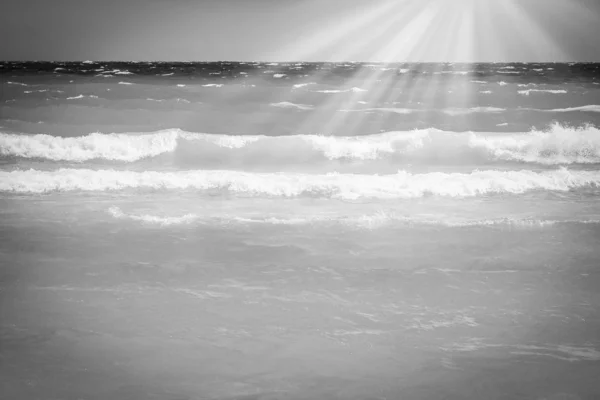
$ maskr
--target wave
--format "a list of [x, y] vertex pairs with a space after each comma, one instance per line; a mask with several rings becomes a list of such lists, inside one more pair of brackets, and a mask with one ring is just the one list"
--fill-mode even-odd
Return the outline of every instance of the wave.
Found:
[[452, 108], [443, 110], [443, 113], [453, 116], [473, 114], [474, 113], [499, 113], [507, 110], [503, 108], [491, 107], [473, 107], [471, 108]]
[[292, 86], [297, 89], [300, 88], [305, 87], [309, 85], [314, 85], [317, 83], [313, 82], [309, 82], [311, 83], [306, 83], [296, 84]]
[[[450, 108], [439, 110], [435, 110], [450, 116], [458, 116], [479, 113], [500, 113], [508, 110], [503, 108], [493, 107], [473, 107], [471, 108]], [[421, 112], [426, 112], [430, 110], [424, 109], [398, 108], [385, 107], [377, 107], [373, 108], [347, 109], [340, 109], [339, 112], [386, 112], [406, 115]], [[484, 92], [488, 94], [492, 92]]]
[[578, 112], [576, 111], [585, 112], [600, 112], [600, 105], [584, 105], [586, 106], [573, 107], [557, 109], [547, 109], [549, 110], [541, 109], [534, 109], [531, 111], [550, 112]]
[[86, 95], [80, 94], [76, 96], [68, 97], [65, 99], [70, 100], [82, 99], [86, 97], [94, 99], [96, 99], [99, 97], [95, 95]]
[[527, 90], [522, 90], [518, 91], [518, 94], [528, 96], [532, 93], [541, 93], [560, 94], [564, 94], [569, 93], [565, 90], [551, 90], [533, 89], [529, 89]]
[[115, 191], [127, 189], [166, 190], [192, 190], [227, 193], [245, 196], [288, 197], [315, 197], [347, 200], [368, 199], [403, 199], [418, 198], [429, 195], [449, 197], [468, 197], [492, 194], [521, 194], [533, 190], [556, 191], [568, 191], [573, 189], [600, 186], [600, 171], [570, 171], [566, 169], [538, 172], [526, 170], [516, 171], [477, 170], [471, 173], [434, 173], [414, 174], [404, 171], [391, 175], [372, 175], [332, 173], [324, 174], [280, 173], [254, 173], [225, 170], [199, 170], [172, 172], [71, 169], [64, 168], [51, 171], [30, 170], [0, 171], [0, 191], [15, 193], [41, 193], [75, 191]]
[[399, 114], [411, 114], [415, 112], [421, 111], [421, 110], [414, 109], [400, 108], [382, 107], [373, 108], [351, 109], [343, 109], [338, 111], [345, 112], [378, 112], [376, 111], [383, 112], [387, 112]]
[[584, 164], [600, 163], [600, 129], [589, 126], [578, 128], [572, 128], [564, 127], [558, 124], [553, 124], [548, 131], [532, 131], [526, 134], [480, 136], [472, 134], [469, 140], [469, 147], [487, 150], [488, 155], [497, 160], [516, 161], [550, 165], [557, 164], [571, 164], [575, 163]]
[[555, 124], [545, 131], [532, 131], [527, 133], [501, 134], [462, 133], [441, 131], [434, 129], [389, 132], [362, 136], [330, 136], [308, 135], [275, 136], [253, 135], [234, 135], [193, 133], [172, 129], [148, 133], [91, 134], [77, 137], [59, 137], [41, 134], [35, 135], [23, 135], [0, 133], [0, 155], [8, 157], [35, 158], [59, 161], [81, 162], [100, 159], [123, 162], [133, 162], [170, 153], [176, 157], [198, 160], [216, 157], [225, 160], [229, 157], [259, 161], [288, 161], [308, 162], [320, 159], [331, 160], [368, 160], [389, 159], [393, 161], [417, 163], [446, 162], [478, 163], [511, 161], [549, 165], [600, 163], [600, 129], [592, 127], [570, 128]]
[[110, 215], [116, 218], [122, 219], [126, 219], [165, 226], [188, 224], [198, 219], [199, 216], [192, 214], [187, 214], [183, 216], [179, 217], [164, 217], [152, 215], [144, 214], [137, 215], [135, 214], [125, 214], [120, 208], [116, 207], [111, 207], [108, 211]]
[[167, 226], [180, 225], [188, 225], [192, 223], [212, 223], [229, 224], [233, 223], [244, 224], [271, 225], [300, 226], [316, 225], [320, 226], [337, 225], [367, 229], [373, 229], [386, 227], [421, 226], [446, 227], [450, 228], [487, 227], [493, 227], [517, 229], [529, 229], [544, 228], [562, 224], [599, 224], [600, 220], [590, 219], [575, 219], [557, 220], [526, 218], [463, 219], [434, 218], [430, 217], [409, 215], [401, 215], [395, 212], [381, 210], [370, 214], [356, 215], [317, 215], [277, 216], [249, 217], [226, 215], [217, 216], [213, 215], [201, 215], [190, 213], [180, 216], [163, 216], [147, 214], [126, 213], [116, 206], [108, 208], [108, 214], [117, 219], [125, 219], [153, 225]]
[[355, 92], [353, 93], [365, 92], [368, 90], [356, 87], [352, 87], [354, 88], [344, 90], [340, 89], [332, 90], [318, 90], [313, 92], [320, 93], [329, 94], [340, 93]]
[[280, 102], [278, 103], [271, 103], [270, 105], [274, 107], [292, 109], [305, 110], [303, 111], [315, 109], [312, 105], [298, 104], [290, 102]]

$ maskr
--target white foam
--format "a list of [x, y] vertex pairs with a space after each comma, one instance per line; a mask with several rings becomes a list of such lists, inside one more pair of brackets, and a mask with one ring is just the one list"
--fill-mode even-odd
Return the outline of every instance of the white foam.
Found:
[[600, 130], [590, 126], [577, 129], [564, 127], [555, 123], [548, 131], [533, 131], [527, 134], [502, 135], [484, 136], [472, 134], [469, 140], [469, 145], [473, 148], [485, 148], [493, 158], [501, 160], [512, 160], [545, 164], [596, 163], [600, 163]]
[[526, 90], [521, 90], [517, 92], [521, 95], [529, 96], [532, 93], [540, 93], [561, 94], [565, 94], [568, 92], [565, 90], [553, 90], [533, 89], [530, 89]]
[[310, 105], [291, 103], [293, 102], [280, 102], [278, 103], [271, 103], [270, 105], [274, 107], [283, 108], [292, 108], [302, 110], [310, 110], [314, 109], [314, 106]]
[[311, 82], [310, 83], [306, 83], [296, 84], [292, 86], [297, 89], [298, 88], [306, 87], [306, 86], [310, 85], [314, 85], [317, 83]]
[[584, 106], [574, 107], [558, 109], [540, 110], [536, 110], [538, 111], [549, 112], [573, 112], [577, 111], [584, 112], [600, 112], [600, 105], [586, 105]]
[[132, 85], [134, 84], [130, 82], [126, 82], [123, 81], [119, 82], [118, 83], [118, 84], [125, 85]]
[[[488, 161], [514, 161], [547, 164], [600, 163], [600, 130], [594, 127], [570, 128], [555, 124], [545, 131], [533, 131], [525, 133], [495, 134], [444, 132], [434, 129], [407, 131], [395, 131], [369, 135], [351, 136], [294, 135], [286, 136], [237, 135], [193, 133], [172, 129], [148, 133], [91, 134], [85, 136], [65, 138], [47, 135], [21, 135], [0, 133], [0, 155], [80, 162], [95, 159], [130, 162], [175, 151], [183, 140], [209, 143], [224, 149], [241, 149], [253, 145], [245, 154], [253, 159], [268, 159], [273, 156], [273, 163], [282, 158], [300, 156], [306, 159], [319, 155], [331, 160], [345, 159], [362, 160], [372, 160], [400, 156], [404, 161], [427, 162], [433, 157], [438, 161], [442, 156], [453, 162], [460, 160], [466, 163], [476, 163]], [[199, 159], [217, 150], [206, 145], [194, 146], [185, 142], [181, 148], [189, 152], [196, 152]], [[147, 99], [151, 101], [167, 101], [165, 100]], [[507, 122], [497, 126], [507, 126]], [[188, 101], [183, 98], [175, 101]]]
[[272, 76], [275, 78], [283, 78], [287, 76], [286, 74], [277, 73]]
[[506, 86], [508, 84], [506, 83], [507, 82], [502, 81], [498, 82], [498, 85], [502, 86]]
[[455, 108], [443, 109], [443, 113], [453, 116], [470, 114], [477, 113], [499, 113], [507, 110], [502, 108], [492, 107], [474, 107], [472, 108]]
[[340, 93], [355, 92], [353, 93], [365, 92], [368, 90], [356, 87], [352, 88], [343, 90], [344, 89], [341, 89], [319, 90], [313, 92], [322, 93]]
[[186, 87], [186, 85], [184, 84], [177, 84], [177, 87]]
[[44, 193], [58, 191], [97, 191], [133, 189], [172, 190], [219, 190], [246, 196], [290, 197], [305, 196], [352, 200], [364, 198], [380, 199], [418, 198], [427, 195], [454, 197], [465, 197], [492, 194], [521, 194], [531, 190], [564, 191], [583, 187], [600, 185], [600, 171], [572, 171], [562, 168], [554, 171], [536, 172], [527, 170], [515, 171], [499, 171], [495, 170], [477, 171], [468, 174], [439, 172], [419, 174], [413, 174], [403, 171], [390, 175], [368, 175], [332, 173], [319, 175], [295, 173], [253, 173], [223, 170], [205, 170], [170, 172], [73, 169], [62, 169], [50, 171], [31, 170], [0, 171], [0, 191], [18, 193]]
[[415, 112], [419, 110], [403, 108], [381, 107], [377, 107], [379, 108], [367, 108], [351, 110], [344, 109], [338, 111], [345, 112], [378, 112], [376, 111], [383, 112], [387, 112], [399, 114], [410, 114]]
[[86, 95], [80, 94], [76, 96], [68, 97], [65, 99], [70, 100], [82, 99], [86, 97], [96, 99], [99, 97], [95, 95]]
[[225, 85], [223, 84], [204, 84], [206, 85], [202, 85], [202, 87], [221, 87]]
[[93, 159], [102, 159], [132, 162], [146, 157], [150, 157], [174, 150], [177, 144], [179, 130], [169, 130], [145, 135], [115, 134], [107, 134], [93, 133], [85, 136], [75, 137], [59, 137], [41, 134], [35, 135], [19, 135], [0, 133], [0, 154], [28, 158], [42, 158], [55, 161], [60, 161], [64, 160], [80, 162]]
[[16, 82], [8, 81], [7, 84], [11, 85], [28, 86], [30, 85], [19, 82]]
[[178, 217], [164, 217], [152, 215], [144, 214], [127, 214], [122, 211], [119, 207], [113, 206], [108, 211], [113, 217], [121, 219], [128, 219], [145, 223], [153, 224], [157, 224], [163, 226], [179, 225], [184, 224], [188, 224], [200, 218], [199, 216], [192, 214], [188, 214]]
[[388, 132], [380, 134], [365, 136], [344, 137], [309, 135], [305, 135], [299, 136], [305, 141], [311, 144], [315, 150], [322, 152], [328, 159], [351, 159], [372, 160], [380, 158], [383, 154], [391, 154], [397, 152], [401, 153], [414, 151], [425, 146], [425, 141], [429, 139], [429, 132], [425, 130], [420, 131], [404, 132]]

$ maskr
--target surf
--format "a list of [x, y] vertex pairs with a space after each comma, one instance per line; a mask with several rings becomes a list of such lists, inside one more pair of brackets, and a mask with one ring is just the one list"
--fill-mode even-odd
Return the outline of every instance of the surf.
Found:
[[152, 191], [189, 190], [226, 195], [281, 197], [313, 197], [348, 200], [365, 199], [408, 199], [429, 196], [456, 197], [470, 197], [497, 194], [521, 194], [531, 191], [564, 191], [600, 185], [600, 171], [571, 171], [565, 168], [550, 171], [538, 172], [527, 170], [514, 171], [476, 170], [470, 173], [450, 173], [436, 172], [416, 174], [404, 171], [388, 175], [344, 174], [337, 173], [317, 174], [291, 173], [255, 173], [227, 170], [193, 170], [176, 172], [100, 170], [63, 168], [49, 171], [31, 169], [27, 170], [0, 171], [0, 191], [12, 193], [31, 193], [121, 191], [129, 189]]
[[160, 156], [169, 156], [187, 165], [201, 165], [209, 160], [219, 160], [226, 165], [233, 163], [249, 165], [266, 164], [279, 165], [294, 162], [298, 164], [320, 161], [345, 161], [364, 162], [387, 159], [390, 163], [409, 163], [426, 164], [444, 162], [451, 164], [459, 164], [513, 162], [547, 165], [591, 164], [600, 163], [600, 129], [593, 126], [571, 127], [555, 124], [544, 130], [506, 134], [502, 133], [454, 132], [431, 129], [383, 132], [378, 134], [355, 136], [296, 135], [284, 136], [209, 134], [170, 129], [153, 132], [114, 133], [108, 134], [94, 133], [76, 137], [60, 137], [42, 134], [32, 135], [0, 133], [0, 156], [77, 163], [99, 160], [122, 163], [132, 163], [156, 158], [157, 163], [161, 162]]

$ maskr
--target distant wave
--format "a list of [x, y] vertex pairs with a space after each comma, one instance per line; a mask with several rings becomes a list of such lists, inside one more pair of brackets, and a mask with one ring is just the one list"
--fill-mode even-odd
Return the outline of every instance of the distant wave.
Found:
[[444, 113], [453, 116], [462, 115], [466, 115], [476, 113], [497, 113], [502, 112], [507, 110], [503, 108], [491, 107], [474, 107], [472, 108], [452, 108], [443, 110]]
[[99, 97], [95, 95], [86, 95], [80, 94], [76, 96], [68, 97], [65, 99], [69, 100], [73, 100], [87, 98], [85, 97], [96, 99]]
[[429, 163], [442, 160], [448, 163], [480, 163], [504, 161], [512, 161], [550, 165], [579, 163], [583, 164], [600, 163], [600, 130], [591, 126], [579, 128], [570, 128], [555, 124], [545, 131], [535, 131], [511, 134], [499, 133], [492, 134], [447, 132], [434, 129], [407, 131], [395, 131], [363, 136], [330, 136], [308, 135], [275, 136], [253, 135], [234, 135], [193, 133], [172, 129], [148, 133], [91, 134], [77, 137], [59, 137], [41, 134], [35, 135], [23, 135], [0, 133], [0, 155], [7, 157], [36, 158], [57, 161], [80, 162], [99, 159], [123, 162], [133, 162], [169, 153], [199, 160], [211, 157], [243, 159], [265, 162], [293, 161], [304, 162], [321, 159], [330, 160], [375, 160], [388, 158], [392, 161], [419, 163]]
[[274, 107], [283, 108], [303, 110], [310, 110], [314, 109], [314, 106], [310, 105], [291, 103], [293, 102], [281, 102], [277, 103], [271, 103], [270, 105]]
[[338, 110], [341, 112], [385, 112], [399, 114], [409, 114], [432, 111], [440, 112], [450, 116], [457, 116], [481, 113], [498, 113], [508, 111], [504, 108], [492, 107], [483, 107], [461, 108], [450, 108], [438, 110], [433, 110], [413, 108], [376, 107], [371, 108], [345, 109]]
[[578, 112], [576, 111], [583, 112], [600, 112], [600, 105], [584, 105], [586, 106], [573, 107], [557, 109], [532, 109], [536, 111], [547, 112]]
[[551, 90], [533, 89], [530, 89], [526, 90], [521, 90], [517, 92], [521, 95], [529, 96], [532, 93], [541, 93], [560, 94], [565, 94], [568, 92], [565, 90]]
[[314, 85], [317, 83], [313, 82], [309, 82], [311, 83], [306, 83], [296, 84], [292, 86], [297, 89], [300, 88], [305, 87], [310, 85]]
[[112, 191], [128, 189], [149, 190], [185, 190], [214, 191], [246, 196], [289, 197], [305, 196], [348, 200], [367, 199], [385, 199], [418, 198], [428, 195], [458, 197], [466, 197], [493, 194], [521, 194], [532, 190], [563, 191], [586, 187], [598, 187], [600, 183], [600, 171], [571, 171], [564, 169], [541, 172], [525, 170], [516, 171], [478, 170], [471, 173], [444, 173], [440, 172], [417, 174], [401, 171], [392, 175], [372, 175], [332, 173], [321, 174], [283, 173], [254, 173], [224, 170], [201, 170], [172, 172], [69, 169], [64, 168], [51, 171], [30, 170], [0, 171], [0, 191], [16, 193], [40, 193], [74, 191]]
[[352, 92], [356, 93], [361, 92], [365, 92], [368, 90], [356, 87], [354, 87], [350, 89], [341, 90], [343, 89], [327, 90], [317, 90], [313, 92], [320, 93], [330, 94], [337, 93], [343, 93]]
[[383, 112], [387, 112], [399, 114], [413, 114], [411, 113], [422, 111], [417, 109], [398, 108], [386, 107], [379, 107], [377, 108], [372, 108], [350, 109], [343, 109], [338, 111], [345, 112], [377, 112], [375, 111]]

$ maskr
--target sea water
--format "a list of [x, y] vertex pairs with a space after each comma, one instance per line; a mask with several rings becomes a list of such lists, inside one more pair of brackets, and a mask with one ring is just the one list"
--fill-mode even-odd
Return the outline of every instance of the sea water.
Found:
[[418, 64], [221, 62], [217, 63], [0, 63], [0, 379], [6, 399], [594, 399], [600, 397], [600, 248], [600, 66], [593, 64]]

